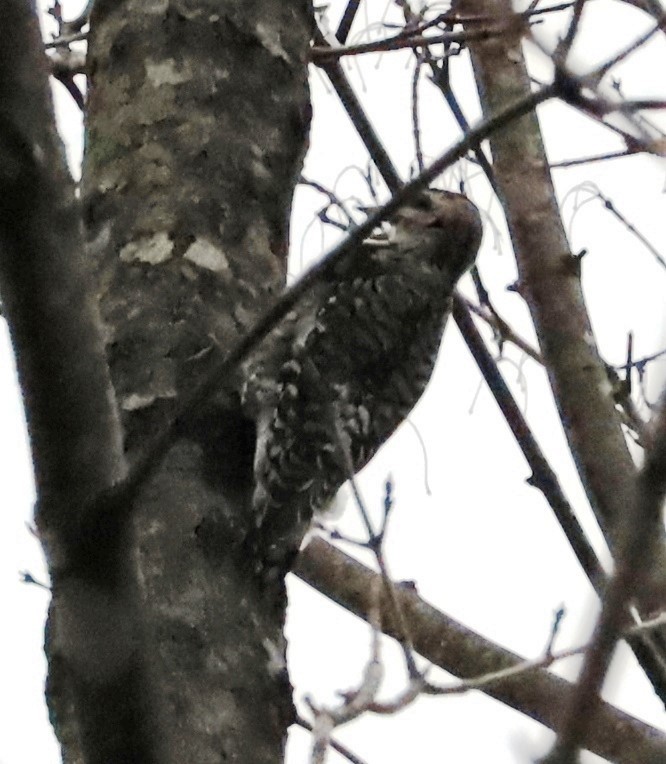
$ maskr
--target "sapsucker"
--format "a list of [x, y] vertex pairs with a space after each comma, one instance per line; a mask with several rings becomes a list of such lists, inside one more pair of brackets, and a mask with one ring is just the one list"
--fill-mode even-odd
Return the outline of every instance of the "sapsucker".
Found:
[[456, 283], [473, 262], [481, 240], [481, 221], [476, 207], [461, 194], [430, 189], [392, 215], [385, 240], [368, 240], [339, 265], [332, 277], [320, 283], [305, 296], [266, 339], [246, 365], [243, 398], [246, 413], [256, 421], [255, 484], [252, 508], [257, 529], [255, 548], [264, 566], [286, 569], [297, 551], [314, 513], [325, 508], [352, 472], [359, 472], [406, 417], [424, 392], [433, 370]]

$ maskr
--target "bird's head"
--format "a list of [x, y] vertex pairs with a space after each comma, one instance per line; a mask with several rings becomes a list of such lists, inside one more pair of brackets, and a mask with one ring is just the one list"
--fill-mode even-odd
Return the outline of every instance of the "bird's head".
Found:
[[466, 271], [473, 263], [481, 242], [482, 232], [481, 218], [477, 207], [462, 194], [436, 189], [427, 189], [403, 206], [391, 216], [390, 221], [394, 228], [392, 239], [399, 244], [404, 242], [406, 246], [423, 247], [424, 252], [438, 267], [446, 267], [455, 280]]

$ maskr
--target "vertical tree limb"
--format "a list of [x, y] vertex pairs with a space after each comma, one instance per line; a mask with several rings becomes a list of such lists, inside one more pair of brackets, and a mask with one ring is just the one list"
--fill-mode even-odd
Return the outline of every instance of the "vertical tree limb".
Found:
[[[494, 168], [518, 263], [520, 293], [528, 303], [567, 438], [592, 505], [613, 546], [618, 532], [617, 524], [634, 492], [635, 469], [622, 432], [604, 365], [598, 355], [580, 285], [580, 263], [572, 254], [562, 225], [536, 115], [528, 114], [505, 129], [497, 131], [490, 139]], [[492, 113], [517, 97], [532, 91], [517, 34], [469, 43], [484, 113]], [[483, 0], [461, 0], [459, 7], [462, 12], [503, 16], [512, 12], [509, 0], [493, 3]]]
[[103, 487], [122, 478], [125, 468], [121, 445], [122, 437], [103, 347], [99, 311], [90, 290], [90, 271], [85, 259], [79, 205], [75, 198], [74, 184], [65, 165], [64, 148], [56, 131], [48, 82], [48, 63], [43, 53], [37, 18], [30, 0], [10, 0], [3, 11], [4, 20], [0, 32], [0, 185], [0, 262], [3, 303], [9, 321], [26, 409], [35, 464], [40, 512], [39, 516], [44, 532], [63, 510], [58, 505], [66, 496], [74, 514], [76, 505], [95, 495]]
[[[528, 303], [562, 423], [580, 476], [595, 514], [616, 557], [622, 541], [626, 511], [636, 502], [636, 470], [627, 446], [605, 368], [597, 349], [582, 292], [580, 276], [581, 261], [571, 253], [559, 213], [536, 114], [532, 113], [490, 137], [494, 171], [508, 224], [518, 265], [520, 293]], [[494, 113], [506, 103], [532, 91], [521, 49], [519, 29], [515, 35], [469, 42], [483, 113]], [[666, 575], [666, 555], [663, 543], [663, 531], [657, 529], [659, 536], [652, 574], [654, 584], [638, 595], [642, 608], [649, 613], [656, 604], [649, 591], [660, 592]], [[504, 16], [512, 11], [509, 0], [460, 0], [457, 7], [461, 12]], [[657, 662], [649, 674], [662, 699], [666, 701], [666, 680]], [[665, 655], [663, 635], [657, 634], [654, 639], [661, 642], [660, 653]]]
[[[48, 695], [52, 717], [68, 761], [151, 761], [153, 756], [148, 708], [141, 685], [146, 673], [143, 654], [137, 647], [140, 634], [135, 571], [131, 559], [117, 553], [126, 530], [115, 524], [101, 538], [86, 521], [85, 508], [98, 493], [121, 480], [126, 472], [118, 414], [104, 351], [100, 319], [85, 258], [79, 205], [65, 164], [64, 151], [55, 127], [48, 82], [48, 71], [34, 6], [29, 0], [7, 0], [0, 31], [0, 274], [3, 302], [12, 335], [30, 435], [38, 497], [36, 521], [49, 564], [53, 595], [47, 627], [47, 651], [49, 659]], [[93, 535], [81, 533], [85, 526]]]

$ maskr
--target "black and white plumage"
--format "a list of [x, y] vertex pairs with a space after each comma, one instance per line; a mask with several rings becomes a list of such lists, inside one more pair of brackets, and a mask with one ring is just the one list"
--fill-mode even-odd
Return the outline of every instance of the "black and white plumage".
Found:
[[253, 506], [262, 555], [268, 565], [280, 566], [297, 549], [314, 513], [326, 507], [349, 476], [349, 459], [354, 473], [359, 472], [406, 417], [424, 392], [433, 370], [456, 283], [473, 262], [482, 237], [478, 209], [462, 195], [430, 189], [394, 214], [386, 241], [368, 241], [339, 267], [332, 278], [316, 286], [269, 336], [246, 366], [243, 399], [247, 414], [255, 420], [257, 431]]

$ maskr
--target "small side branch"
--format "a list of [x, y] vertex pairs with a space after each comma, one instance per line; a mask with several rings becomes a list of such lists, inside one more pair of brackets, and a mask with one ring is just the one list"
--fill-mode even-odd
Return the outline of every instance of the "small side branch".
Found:
[[[428, 660], [462, 679], [469, 679], [525, 664], [520, 657], [499, 647], [440, 612], [421, 599], [413, 588], [396, 585], [394, 589], [401, 608], [409, 622], [415, 649]], [[300, 553], [294, 572], [305, 582], [364, 620], [370, 619], [374, 603], [372, 593], [381, 576], [317, 537]], [[605, 703], [601, 702], [592, 713], [582, 741], [585, 748], [618, 764], [641, 764], [666, 760], [666, 734]], [[558, 729], [573, 689], [570, 683], [542, 669], [536, 668], [527, 673], [493, 682], [483, 688], [487, 694], [553, 729]], [[390, 605], [382, 599], [381, 620], [383, 633], [395, 638], [400, 636], [400, 627], [392, 618]]]

